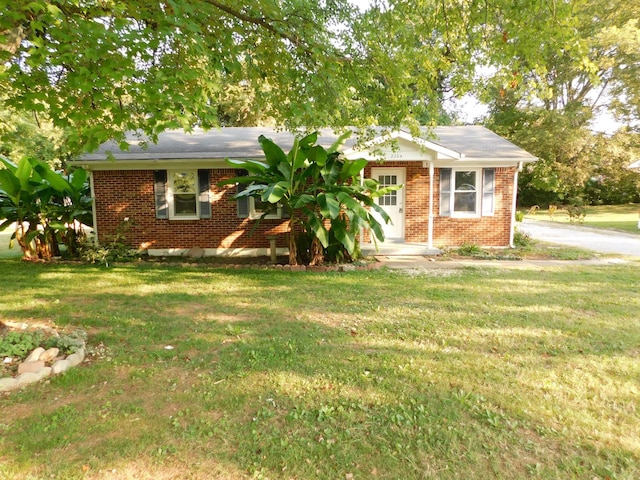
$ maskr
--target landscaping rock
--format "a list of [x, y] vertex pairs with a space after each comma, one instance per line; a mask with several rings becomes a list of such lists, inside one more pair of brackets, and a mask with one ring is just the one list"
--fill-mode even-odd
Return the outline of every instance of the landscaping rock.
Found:
[[14, 378], [0, 378], [0, 392], [4, 392], [12, 390], [18, 387], [18, 383], [16, 379]]
[[52, 373], [52, 368], [50, 367], [46, 367], [46, 366], [36, 372], [35, 373], [40, 376], [40, 379], [43, 379], [51, 375]]
[[35, 372], [39, 370], [45, 366], [45, 361], [26, 361], [18, 364], [18, 374], [21, 374], [31, 372]]
[[57, 361], [51, 368], [52, 368], [52, 372], [55, 376], [55, 374], [59, 374], [64, 372], [71, 367], [69, 360], [65, 359]]
[[70, 355], [66, 358], [67, 363], [68, 361], [70, 366], [70, 367], [74, 367], [78, 365], [83, 361], [84, 357], [85, 356], [78, 354], [80, 353], [75, 353]]
[[45, 350], [45, 349], [41, 347], [37, 347], [39, 348], [34, 349], [32, 353], [25, 359], [24, 363], [35, 361], [38, 361], [40, 356]]
[[199, 247], [194, 247], [190, 249], [189, 249], [187, 253], [187, 256], [191, 258], [200, 258], [204, 257], [205, 251], [203, 248]]
[[26, 372], [16, 377], [17, 385], [18, 388], [39, 381], [42, 377], [38, 373], [32, 372]]
[[59, 350], [58, 348], [52, 347], [54, 348], [50, 348], [44, 352], [40, 355], [39, 360], [45, 362], [49, 362], [53, 360], [58, 356]]

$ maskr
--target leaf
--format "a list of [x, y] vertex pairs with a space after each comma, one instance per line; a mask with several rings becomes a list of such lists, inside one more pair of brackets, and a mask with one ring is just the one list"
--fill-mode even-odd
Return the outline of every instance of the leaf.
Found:
[[351, 234], [346, 228], [345, 222], [341, 222], [337, 224], [332, 224], [332, 230], [336, 239], [343, 245], [350, 255], [354, 253], [356, 243], [355, 242], [355, 235]]
[[347, 139], [351, 136], [352, 132], [353, 131], [349, 130], [340, 135], [340, 136], [329, 148], [326, 152], [330, 154], [339, 151], [342, 146]]
[[329, 237], [328, 232], [324, 226], [324, 223], [317, 218], [314, 213], [307, 209], [307, 218], [309, 226], [322, 245], [326, 248], [329, 246]]
[[15, 176], [19, 182], [21, 190], [29, 190], [29, 180], [31, 176], [32, 170], [32, 165], [28, 157], [24, 157], [18, 162], [17, 168], [15, 172]]
[[321, 193], [317, 196], [320, 209], [321, 213], [325, 218], [329, 218], [333, 219], [337, 218], [340, 213], [340, 202], [336, 199], [334, 195], [329, 193]]
[[291, 206], [295, 209], [299, 209], [305, 206], [315, 202], [315, 197], [309, 194], [302, 194], [301, 196], [296, 199], [295, 200]]
[[279, 182], [269, 185], [268, 185], [261, 197], [262, 201], [272, 203], [278, 203], [282, 198], [288, 191], [288, 184], [285, 182]]
[[7, 169], [2, 169], [0, 172], [0, 191], [3, 191], [11, 198], [14, 203], [17, 203], [17, 199], [20, 193], [21, 187], [20, 183], [18, 179], [13, 172]]
[[270, 139], [264, 136], [265, 135], [260, 135], [258, 139], [262, 149], [265, 154], [265, 158], [268, 165], [272, 167], [276, 167], [279, 163], [287, 161], [287, 157], [282, 149]]

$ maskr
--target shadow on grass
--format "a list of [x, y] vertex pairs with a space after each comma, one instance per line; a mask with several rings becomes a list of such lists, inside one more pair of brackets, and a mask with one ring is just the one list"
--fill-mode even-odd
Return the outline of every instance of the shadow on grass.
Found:
[[[607, 361], [632, 354], [640, 334], [635, 323], [624, 323], [640, 300], [629, 281], [634, 272], [621, 266], [604, 272], [595, 268], [540, 273], [467, 271], [446, 278], [410, 277], [391, 272], [306, 274], [251, 270], [216, 270], [132, 265], [108, 269], [63, 265], [29, 265], [0, 260], [0, 273], [13, 279], [0, 293], [0, 316], [22, 318], [46, 316], [63, 326], [88, 328], [92, 345], [104, 344], [88, 365], [0, 401], [3, 410], [0, 464], [8, 462], [21, 473], [36, 471], [71, 477], [85, 465], [94, 470], [124, 467], [141, 459], [158, 470], [190, 471], [194, 478], [206, 478], [213, 457], [221, 478], [260, 477], [343, 478], [348, 472], [360, 477], [514, 478], [533, 474], [578, 476], [637, 473], [631, 437], [637, 422], [624, 409], [614, 414], [629, 431], [603, 428], [602, 435], [593, 434], [598, 399], [585, 403], [566, 392], [585, 377], [570, 372], [589, 368], [592, 356]], [[610, 401], [634, 401], [612, 391]], [[614, 375], [607, 379], [611, 387], [625, 382]], [[626, 310], [614, 301], [622, 297], [632, 304]], [[593, 300], [595, 290], [606, 300]]]

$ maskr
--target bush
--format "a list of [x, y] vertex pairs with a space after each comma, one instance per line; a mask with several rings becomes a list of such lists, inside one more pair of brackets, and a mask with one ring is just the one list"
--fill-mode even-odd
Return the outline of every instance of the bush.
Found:
[[514, 237], [513, 242], [516, 247], [529, 247], [532, 243], [532, 238], [528, 233], [519, 231], [516, 229], [514, 232]]
[[524, 215], [525, 215], [523, 211], [516, 211], [515, 214], [515, 218], [516, 222], [522, 222], [524, 219]]
[[108, 267], [110, 263], [119, 262], [129, 262], [141, 257], [142, 252], [136, 249], [132, 249], [126, 241], [126, 234], [133, 224], [129, 218], [125, 218], [118, 227], [113, 235], [109, 236], [107, 241], [103, 244], [98, 244], [95, 238], [89, 238], [82, 241], [79, 248], [80, 257], [83, 262], [87, 263], [104, 265]]
[[481, 256], [485, 254], [482, 248], [474, 244], [465, 242], [463, 245], [456, 250], [456, 254], [463, 256]]

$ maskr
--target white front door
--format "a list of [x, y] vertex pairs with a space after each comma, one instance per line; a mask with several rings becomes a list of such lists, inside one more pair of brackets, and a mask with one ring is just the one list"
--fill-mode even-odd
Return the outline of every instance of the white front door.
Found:
[[[385, 239], [404, 239], [404, 226], [405, 222], [404, 211], [404, 186], [402, 188], [375, 199], [379, 206], [381, 206], [391, 219], [392, 223], [386, 224], [377, 216], [376, 217], [383, 227]], [[382, 186], [401, 185], [405, 183], [405, 168], [372, 168], [371, 173], [372, 178], [378, 181]]]

